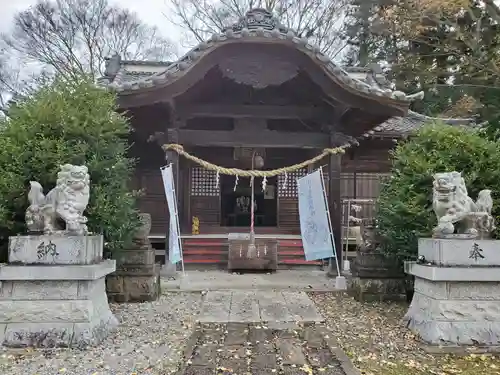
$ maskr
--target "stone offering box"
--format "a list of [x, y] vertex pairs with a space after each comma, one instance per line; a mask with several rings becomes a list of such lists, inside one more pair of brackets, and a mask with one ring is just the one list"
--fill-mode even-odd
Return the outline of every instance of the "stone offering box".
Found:
[[105, 288], [105, 276], [115, 271], [115, 260], [102, 260], [103, 250], [103, 236], [31, 235], [11, 237], [9, 241], [9, 264], [0, 267], [0, 338], [2, 345], [10, 347], [84, 347], [96, 344], [103, 340], [119, 323], [110, 311]]
[[500, 343], [500, 240], [450, 239], [426, 239], [420, 239], [418, 246], [419, 256], [423, 257], [420, 262], [406, 262], [405, 271], [415, 277], [415, 292], [409, 309], [404, 319], [410, 329], [419, 335], [424, 342], [431, 345], [448, 346], [469, 346], [498, 347]]
[[251, 255], [248, 251], [250, 243], [250, 238], [249, 234], [231, 233], [228, 237], [229, 248], [228, 261], [228, 270], [263, 270], [276, 271], [278, 263], [278, 243], [276, 239], [260, 238], [255, 238], [255, 249]]

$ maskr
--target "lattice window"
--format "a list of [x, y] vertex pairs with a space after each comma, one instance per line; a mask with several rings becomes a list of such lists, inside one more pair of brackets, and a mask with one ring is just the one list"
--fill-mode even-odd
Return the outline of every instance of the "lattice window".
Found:
[[220, 181], [217, 185], [216, 171], [212, 171], [199, 167], [193, 167], [191, 171], [191, 195], [196, 196], [218, 196], [220, 193]]
[[307, 173], [307, 169], [302, 169], [297, 171], [287, 174], [286, 180], [286, 184], [284, 187], [285, 178], [284, 174], [278, 176], [278, 196], [282, 198], [296, 198], [298, 195], [297, 186], [298, 188], [297, 182], [297, 178], [304, 177]]

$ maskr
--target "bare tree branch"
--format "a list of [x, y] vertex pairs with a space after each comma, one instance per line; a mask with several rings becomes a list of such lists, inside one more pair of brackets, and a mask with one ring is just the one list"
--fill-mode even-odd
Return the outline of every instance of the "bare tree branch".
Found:
[[2, 36], [8, 47], [29, 59], [51, 68], [54, 73], [67, 79], [74, 79], [82, 74], [88, 74], [95, 78], [103, 73], [105, 58], [117, 53], [126, 59], [146, 59], [163, 60], [171, 58], [174, 53], [173, 43], [159, 35], [158, 29], [142, 23], [134, 13], [109, 4], [108, 0], [39, 0], [37, 4], [27, 10], [16, 15], [12, 34]]
[[347, 0], [215, 0], [166, 0], [170, 13], [165, 15], [171, 22], [185, 32], [187, 46], [191, 47], [196, 43], [206, 40], [214, 33], [219, 33], [226, 27], [235, 22], [249, 10], [253, 8], [264, 8], [271, 12], [286, 26], [295, 30], [300, 36], [307, 37], [325, 53], [329, 55], [334, 55], [345, 45], [341, 41], [339, 33], [344, 15]]

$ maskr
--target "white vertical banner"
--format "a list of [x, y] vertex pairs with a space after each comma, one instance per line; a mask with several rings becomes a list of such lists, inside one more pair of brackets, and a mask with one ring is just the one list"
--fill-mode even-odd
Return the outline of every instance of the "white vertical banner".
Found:
[[332, 258], [336, 257], [334, 238], [331, 226], [327, 204], [323, 178], [321, 170], [317, 170], [301, 178], [297, 179], [298, 189], [298, 197], [299, 217], [303, 247], [306, 260], [314, 260]]
[[180, 262], [182, 262], [182, 268], [184, 268], [182, 252], [182, 246], [180, 234], [180, 229], [178, 217], [177, 204], [172, 164], [161, 168], [162, 179], [163, 181], [166, 199], [168, 205], [170, 222], [168, 243], [169, 257], [169, 262], [173, 264]]

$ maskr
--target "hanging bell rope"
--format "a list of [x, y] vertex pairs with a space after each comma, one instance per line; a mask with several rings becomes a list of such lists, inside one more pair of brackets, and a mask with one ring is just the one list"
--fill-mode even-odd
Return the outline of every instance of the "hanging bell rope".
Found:
[[273, 170], [246, 170], [235, 168], [225, 168], [201, 159], [185, 151], [182, 145], [176, 144], [166, 144], [162, 146], [164, 151], [174, 151], [186, 158], [209, 170], [215, 171], [220, 174], [243, 177], [272, 177], [297, 171], [317, 162], [327, 156], [334, 154], [341, 154], [345, 153], [345, 149], [349, 147], [349, 145], [333, 148], [326, 148], [318, 155], [312, 158], [297, 164]]

